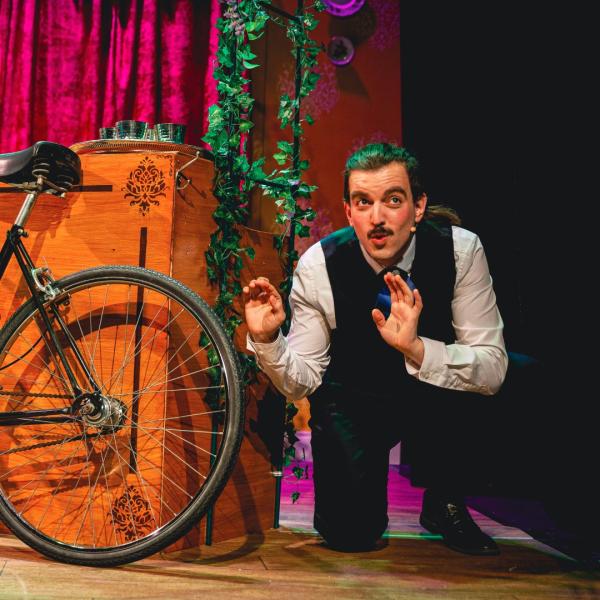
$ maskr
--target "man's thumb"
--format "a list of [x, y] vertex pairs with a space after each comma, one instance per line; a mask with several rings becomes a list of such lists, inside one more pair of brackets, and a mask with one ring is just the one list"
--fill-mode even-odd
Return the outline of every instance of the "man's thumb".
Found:
[[375, 324], [378, 328], [378, 329], [382, 328], [385, 324], [386, 320], [385, 317], [382, 312], [378, 309], [373, 309], [372, 312], [372, 317]]

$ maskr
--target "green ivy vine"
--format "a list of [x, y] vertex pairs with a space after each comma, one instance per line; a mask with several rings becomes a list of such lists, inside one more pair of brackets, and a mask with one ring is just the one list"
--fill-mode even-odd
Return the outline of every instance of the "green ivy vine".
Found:
[[[316, 188], [302, 180], [310, 164], [300, 156], [301, 140], [305, 124], [312, 125], [314, 119], [308, 114], [301, 117], [300, 110], [301, 102], [316, 86], [319, 76], [315, 69], [321, 47], [309, 36], [318, 23], [314, 13], [325, 8], [321, 0], [305, 6], [304, 0], [298, 0], [295, 13], [291, 14], [272, 5], [270, 0], [222, 0], [226, 7], [217, 24], [220, 35], [214, 76], [218, 83], [218, 103], [209, 108], [209, 127], [203, 141], [209, 144], [214, 155], [215, 167], [214, 194], [219, 204], [212, 216], [218, 228], [211, 235], [209, 248], [205, 254], [210, 282], [218, 285], [219, 293], [214, 308], [231, 338], [243, 319], [232, 303], [242, 290], [240, 279], [243, 255], [254, 258], [254, 249], [240, 246], [241, 236], [239, 225], [247, 223], [249, 215], [249, 193], [258, 186], [263, 189], [263, 194], [273, 199], [278, 209], [276, 220], [282, 231], [275, 239], [276, 248], [286, 257], [286, 276], [279, 288], [286, 299], [291, 289], [293, 269], [298, 256], [295, 246], [295, 236], [305, 237], [309, 235], [309, 222], [315, 218], [314, 209], [298, 204], [300, 198], [309, 199]], [[294, 97], [284, 93], [279, 100], [278, 118], [282, 129], [290, 131], [292, 141], [282, 140], [277, 143], [277, 152], [273, 155], [278, 167], [269, 173], [265, 172], [265, 156], [249, 162], [247, 150], [248, 135], [253, 126], [251, 118], [254, 100], [249, 92], [247, 72], [258, 67], [251, 43], [261, 37], [269, 20], [285, 28], [296, 61]], [[289, 402], [286, 408], [286, 432], [289, 446], [286, 452], [286, 465], [294, 459], [294, 443], [296, 439], [292, 421], [297, 408]], [[254, 358], [239, 352], [245, 385], [254, 380], [257, 368]], [[289, 328], [289, 307], [284, 330]], [[213, 354], [210, 358], [217, 365], [218, 358]], [[295, 466], [294, 472], [298, 478], [302, 477]]]

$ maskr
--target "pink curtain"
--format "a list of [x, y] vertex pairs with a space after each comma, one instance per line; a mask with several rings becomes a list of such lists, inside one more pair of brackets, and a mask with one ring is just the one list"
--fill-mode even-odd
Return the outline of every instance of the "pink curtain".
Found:
[[112, 125], [120, 119], [138, 119], [153, 123], [172, 122], [188, 124], [186, 142], [198, 145], [206, 129], [207, 108], [216, 101], [216, 85], [212, 75], [218, 40], [215, 24], [220, 12], [219, 0], [0, 0], [0, 153], [22, 149], [41, 139], [70, 145], [76, 142], [98, 138], [99, 127]]

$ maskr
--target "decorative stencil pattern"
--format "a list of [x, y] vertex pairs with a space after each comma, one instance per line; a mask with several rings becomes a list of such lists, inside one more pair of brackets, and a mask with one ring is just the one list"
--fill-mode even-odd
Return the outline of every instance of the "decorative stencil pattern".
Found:
[[142, 216], [146, 216], [150, 209], [151, 205], [160, 206], [159, 197], [166, 197], [165, 191], [167, 186], [163, 172], [157, 168], [152, 160], [147, 155], [141, 162], [135, 170], [131, 172], [125, 186], [122, 190], [126, 192], [124, 198], [134, 198], [130, 202], [130, 206], [138, 205]]
[[134, 487], [128, 486], [121, 496], [114, 501], [111, 511], [114, 526], [116, 531], [124, 536], [125, 540], [130, 541], [138, 539], [150, 533], [156, 529], [156, 525], [149, 502], [140, 494], [139, 490]]
[[399, 138], [392, 136], [382, 131], [374, 131], [373, 133], [367, 136], [363, 136], [354, 138], [347, 153], [346, 159], [348, 158], [361, 147], [371, 143], [389, 143], [401, 146], [401, 142]]
[[397, 0], [369, 0], [369, 5], [375, 14], [376, 22], [376, 28], [374, 32], [368, 40], [368, 44], [380, 51], [384, 51], [399, 40], [400, 32], [400, 2]]
[[[316, 119], [331, 112], [339, 100], [340, 96], [340, 92], [337, 83], [335, 70], [337, 68], [327, 59], [320, 58], [318, 66], [315, 70], [321, 75], [314, 91], [307, 97], [302, 99], [301, 110], [302, 119], [307, 113]], [[292, 99], [294, 96], [294, 73], [290, 66], [282, 70], [280, 77], [279, 88], [282, 94], [288, 94]]]

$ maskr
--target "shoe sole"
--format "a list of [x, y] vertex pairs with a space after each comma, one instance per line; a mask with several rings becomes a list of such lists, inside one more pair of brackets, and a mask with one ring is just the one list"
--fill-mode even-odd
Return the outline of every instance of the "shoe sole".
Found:
[[473, 556], [493, 556], [501, 554], [498, 548], [491, 548], [487, 550], [479, 551], [470, 551], [462, 547], [457, 546], [448, 541], [440, 530], [438, 525], [425, 517], [420, 516], [419, 521], [422, 527], [426, 529], [433, 534], [440, 535], [445, 546], [457, 552]]

